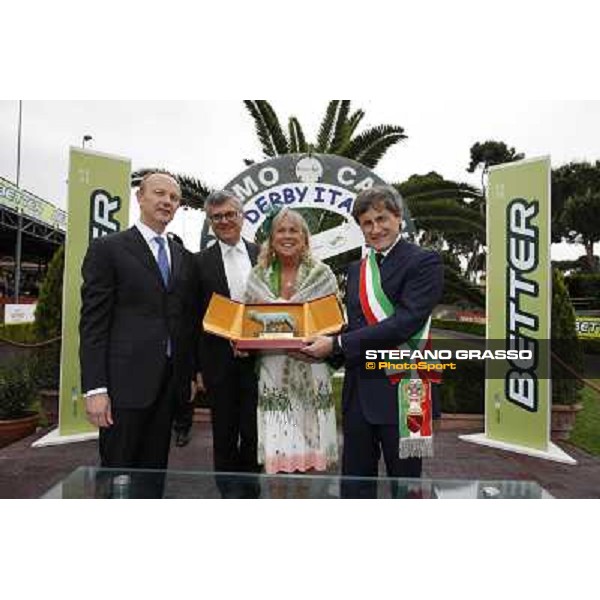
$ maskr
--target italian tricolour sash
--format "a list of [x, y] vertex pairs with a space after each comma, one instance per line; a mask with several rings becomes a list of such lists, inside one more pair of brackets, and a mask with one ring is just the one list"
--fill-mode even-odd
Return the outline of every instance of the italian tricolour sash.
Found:
[[[416, 368], [402, 371], [387, 369], [386, 373], [391, 383], [398, 385], [397, 390], [399, 418], [399, 454], [400, 458], [433, 456], [431, 384], [441, 381], [436, 371], [418, 370]], [[396, 310], [386, 295], [381, 285], [380, 273], [373, 249], [361, 262], [359, 287], [361, 308], [368, 324], [375, 324], [393, 315]], [[398, 347], [400, 350], [421, 351], [432, 348], [430, 332], [431, 316], [429, 316], [424, 326], [409, 339]]]

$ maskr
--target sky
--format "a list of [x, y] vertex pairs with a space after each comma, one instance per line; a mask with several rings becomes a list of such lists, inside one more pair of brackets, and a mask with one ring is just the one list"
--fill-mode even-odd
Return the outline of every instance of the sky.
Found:
[[[263, 159], [252, 121], [241, 100], [167, 101], [47, 101], [25, 100], [23, 104], [20, 183], [23, 188], [66, 209], [68, 158], [69, 146], [80, 146], [84, 135], [92, 135], [88, 148], [131, 158], [132, 168], [159, 167], [197, 177], [212, 187], [222, 187], [244, 169], [243, 158]], [[600, 100], [544, 100], [510, 101], [470, 94], [466, 97], [437, 98], [432, 95], [426, 98], [408, 97], [396, 100], [352, 100], [353, 109], [362, 108], [366, 113], [360, 128], [383, 124], [402, 125], [408, 138], [390, 150], [374, 171], [389, 183], [403, 181], [411, 175], [436, 171], [447, 178], [480, 185], [480, 173], [467, 174], [471, 146], [476, 142], [491, 139], [503, 141], [528, 157], [550, 155], [553, 167], [575, 160], [600, 160]], [[16, 180], [18, 101], [2, 100], [0, 104], [0, 175], [12, 181]], [[292, 114], [300, 120], [308, 140], [315, 140], [328, 100], [275, 100], [270, 100], [283, 124]], [[196, 235], [199, 219], [188, 211], [181, 211], [172, 229], [184, 234], [186, 241]], [[554, 245], [552, 258], [575, 258], [583, 253], [583, 246]]]

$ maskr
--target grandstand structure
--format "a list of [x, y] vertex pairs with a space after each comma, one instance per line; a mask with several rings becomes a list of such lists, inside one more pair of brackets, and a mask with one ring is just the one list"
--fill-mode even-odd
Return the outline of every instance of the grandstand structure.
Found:
[[7, 179], [0, 177], [0, 304], [11, 303], [14, 296], [15, 264], [17, 237], [19, 225], [19, 213], [21, 213], [21, 288], [20, 295], [23, 302], [30, 302], [36, 300], [40, 284], [46, 272], [48, 263], [59, 246], [64, 243], [66, 230], [66, 212], [47, 201], [27, 191], [19, 188]]

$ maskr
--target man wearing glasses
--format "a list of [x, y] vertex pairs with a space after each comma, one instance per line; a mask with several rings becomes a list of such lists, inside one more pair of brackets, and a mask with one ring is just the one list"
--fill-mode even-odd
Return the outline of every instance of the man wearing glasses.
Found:
[[[257, 472], [257, 382], [254, 370], [254, 359], [234, 352], [229, 341], [203, 332], [199, 339], [197, 355], [197, 383], [199, 391], [206, 391], [211, 407], [215, 472]], [[205, 211], [218, 241], [195, 256], [200, 288], [200, 314], [204, 315], [214, 292], [237, 301], [243, 301], [248, 276], [258, 257], [258, 246], [241, 238], [243, 215], [242, 203], [231, 191], [223, 190], [210, 194], [205, 203]], [[220, 478], [216, 481], [223, 496], [248, 495], [248, 487], [234, 489], [230, 481]]]

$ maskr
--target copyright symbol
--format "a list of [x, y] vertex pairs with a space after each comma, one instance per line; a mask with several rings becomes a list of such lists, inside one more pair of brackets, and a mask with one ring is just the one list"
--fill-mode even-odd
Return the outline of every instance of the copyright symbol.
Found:
[[376, 363], [372, 362], [367, 362], [366, 365], [366, 369], [370, 370], [374, 370], [376, 367]]

